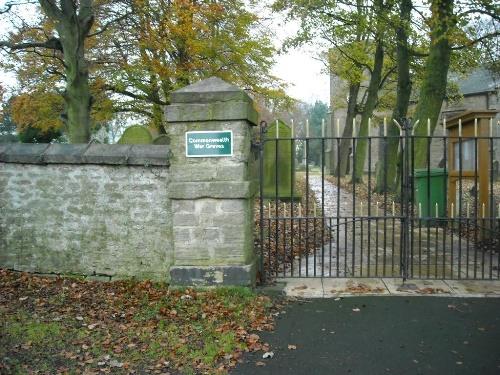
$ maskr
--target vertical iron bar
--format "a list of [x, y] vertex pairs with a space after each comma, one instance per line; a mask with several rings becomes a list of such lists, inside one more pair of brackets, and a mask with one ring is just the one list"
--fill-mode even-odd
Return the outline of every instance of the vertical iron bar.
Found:
[[[410, 147], [408, 153], [408, 157], [410, 157], [410, 161], [409, 166], [410, 170], [408, 171], [409, 175], [410, 191], [410, 201], [412, 205], [411, 212], [412, 217], [410, 223], [410, 236], [409, 240], [410, 244], [411, 260], [411, 277], [415, 276], [414, 275], [414, 232], [415, 222], [414, 218], [415, 214], [415, 189], [414, 182], [415, 184], [414, 172], [415, 168], [414, 145], [414, 141], [413, 130], [409, 130], [410, 144], [406, 147]], [[419, 273], [419, 277], [421, 276]]]
[[396, 254], [395, 247], [395, 225], [396, 219], [394, 215], [392, 218], [392, 237], [391, 235], [392, 246], [391, 267], [391, 276], [394, 277], [395, 259], [395, 252]]
[[466, 246], [467, 250], [466, 257], [466, 274], [465, 278], [468, 279], [469, 277], [469, 261], [470, 241], [470, 231], [469, 233], [470, 227], [470, 220], [467, 214], [466, 221], [466, 228], [467, 233], [466, 238]]
[[368, 168], [369, 166], [368, 173], [368, 197], [367, 218], [367, 222], [368, 226], [367, 233], [368, 248], [367, 263], [367, 276], [369, 277], [371, 276], [370, 272], [371, 258], [370, 260], [371, 252], [371, 189], [372, 191], [371, 182], [372, 177], [371, 172], [371, 168], [372, 160], [371, 155], [372, 151], [372, 139], [369, 133], [368, 144]]
[[[325, 155], [325, 139], [322, 131], [322, 136], [321, 161], [322, 165], [321, 178], [322, 183], [321, 188], [321, 213], [322, 211], [321, 218], [322, 229], [321, 242], [321, 257], [322, 257], [321, 261], [322, 265], [321, 272], [322, 277], [324, 277], [324, 254], [325, 232], [325, 210], [324, 203], [325, 195], [324, 190], [325, 168], [325, 161], [324, 163]], [[330, 261], [331, 263], [331, 258]]]
[[287, 234], [286, 236], [287, 231], [287, 227], [286, 222], [287, 221], [285, 213], [286, 213], [286, 210], [284, 210], [283, 215], [283, 228], [282, 232], [283, 242], [283, 263], [282, 261], [283, 267], [283, 277], [286, 277], [287, 259], [287, 251], [286, 240]]
[[[494, 160], [493, 158], [494, 154], [493, 141], [493, 134], [490, 133], [489, 146], [489, 152], [490, 158], [489, 162], [490, 166], [489, 171], [490, 193], [490, 199], [489, 204], [490, 208], [489, 213], [490, 218], [488, 220], [488, 238], [485, 240], [489, 242], [493, 245], [494, 227], [494, 199], [493, 182], [494, 177], [493, 170], [493, 164]], [[493, 247], [489, 246], [490, 258], [489, 277], [490, 281], [493, 277]]]
[[348, 228], [348, 219], [346, 216], [344, 219], [344, 237], [345, 241], [344, 248], [344, 277], [347, 277], [347, 248], [348, 240], [347, 236]]
[[363, 218], [364, 217], [360, 216], [360, 245], [361, 243], [360, 250], [360, 277], [363, 277], [363, 239], [364, 241], [363, 234]]
[[314, 267], [313, 274], [315, 278], [317, 275], [317, 268], [316, 249], [317, 238], [316, 235], [316, 213], [314, 213], [313, 222], [313, 243], [314, 261]]
[[309, 274], [309, 245], [309, 190], [309, 168], [308, 164], [309, 154], [309, 145], [308, 138], [305, 138], [306, 158], [305, 156], [306, 170], [306, 208], [305, 212], [306, 212], [305, 218], [306, 224], [306, 249], [305, 247], [306, 255], [306, 278]]
[[375, 276], [379, 277], [378, 273], [378, 269], [379, 251], [379, 214], [378, 201], [377, 204], [377, 213], [375, 221], [375, 237], [376, 235], [375, 242]]
[[[268, 243], [267, 241], [268, 247], [268, 263], [267, 267], [269, 272], [269, 274], [271, 274], [273, 270], [272, 267], [272, 261], [271, 263], [272, 257], [272, 251], [271, 240], [272, 226], [272, 222], [269, 213], [268, 223]], [[269, 208], [269, 212], [270, 212], [270, 206]]]
[[279, 189], [278, 174], [278, 170], [279, 150], [278, 152], [279, 144], [277, 136], [279, 132], [278, 128], [280, 123], [276, 123], [275, 149], [275, 229], [276, 227], [275, 234], [275, 257], [276, 255], [275, 264], [275, 273], [277, 278], [279, 274], [279, 243], [279, 224], [280, 226], [279, 219], [279, 194], [278, 187]]
[[[383, 211], [384, 215], [383, 220], [383, 264], [382, 277], [386, 277], [386, 262], [387, 240], [386, 242], [387, 236], [387, 188], [388, 184], [387, 177], [387, 173], [384, 173], [384, 204]], [[388, 144], [387, 135], [384, 131], [384, 139], [383, 137], [384, 145], [383, 149], [384, 151], [384, 171], [387, 171], [388, 159], [388, 154], [387, 156], [388, 148]]]
[[430, 183], [430, 167], [431, 151], [430, 147], [431, 143], [431, 139], [430, 134], [427, 134], [427, 181], [427, 192], [426, 190], [427, 196], [426, 227], [427, 231], [427, 237], [426, 241], [427, 251], [427, 268], [426, 272], [427, 278], [430, 278], [430, 259], [431, 255], [430, 250], [430, 226], [431, 206]]
[[[485, 249], [482, 249], [481, 254], [482, 259], [481, 278], [483, 281], [485, 278]], [[485, 232], [484, 228], [486, 223], [486, 219], [485, 219], [484, 215], [482, 215], [481, 224], [481, 240], [484, 241], [485, 237]]]
[[[457, 217], [458, 221], [458, 258], [457, 273], [458, 279], [461, 279], [461, 266], [462, 244], [462, 218], [463, 212], [462, 214], [463, 209], [462, 205], [463, 195], [463, 164], [462, 157], [463, 159], [462, 142], [462, 136], [463, 135], [459, 134], [459, 185], [458, 213]], [[452, 259], [451, 264], [452, 270], [452, 277], [453, 275], [453, 257]]]
[[264, 267], [264, 227], [264, 205], [263, 201], [264, 199], [263, 194], [264, 156], [264, 146], [265, 142], [264, 137], [264, 128], [266, 123], [264, 121], [260, 123], [259, 158], [259, 193], [260, 197], [259, 202], [260, 228], [260, 269], [262, 281], [264, 284], [266, 281], [266, 271]]
[[414, 233], [413, 233], [415, 225], [415, 185], [414, 187], [415, 180], [414, 176], [415, 166], [415, 148], [414, 146], [415, 140], [413, 136], [413, 132], [409, 132], [410, 143], [405, 147], [409, 147], [408, 156], [410, 159], [409, 166], [410, 164], [410, 170], [408, 171], [409, 177], [410, 188], [410, 192], [411, 212], [410, 211], [411, 216], [409, 224], [410, 238], [408, 239], [410, 248], [410, 266], [411, 268], [410, 273], [410, 277], [414, 277], [414, 271], [413, 267], [414, 259], [413, 260], [414, 254], [413, 244], [414, 240]]
[[291, 188], [290, 217], [290, 227], [291, 235], [290, 239], [291, 265], [291, 277], [295, 276], [294, 275], [294, 263], [295, 259], [294, 252], [294, 216], [295, 218], [294, 209], [294, 197], [295, 177], [294, 179], [295, 173], [295, 142], [294, 140], [295, 134], [293, 134], [293, 122], [292, 124], [292, 136], [290, 140], [291, 154], [291, 171], [290, 178]]
[[408, 261], [409, 239], [410, 201], [409, 203], [411, 186], [410, 179], [410, 150], [409, 150], [411, 131], [411, 122], [405, 118], [403, 131], [404, 133], [404, 157], [402, 171], [403, 169], [404, 185], [401, 203], [401, 209], [403, 233], [404, 240], [403, 247], [403, 255], [404, 259], [403, 270], [403, 278], [405, 281], [408, 277]]
[[[455, 212], [453, 212], [451, 220], [450, 240], [450, 274], [449, 278], [452, 279], [453, 277], [453, 268], [452, 263], [453, 265], [454, 244], [454, 240], [453, 242], [454, 237], [455, 219]], [[455, 208], [452, 209], [455, 210]]]
[[355, 161], [356, 147], [356, 139], [353, 131], [352, 138], [352, 187], [353, 191], [352, 210], [352, 247], [351, 245], [352, 251], [352, 276], [355, 277], [355, 254], [356, 246], [355, 227], [355, 223], [356, 201], [356, 165]]
[[302, 253], [303, 255], [302, 248], [302, 241], [303, 243], [302, 234], [302, 218], [300, 215], [298, 218], [298, 223], [299, 243], [299, 248], [298, 246], [299, 254], [298, 253], [299, 261], [299, 266], [298, 264], [299, 270], [299, 277], [303, 276], [302, 275]]
[[[449, 226], [449, 221], [446, 217], [448, 209], [447, 210], [448, 205], [447, 198], [447, 181], [443, 187], [444, 204], [443, 213], [444, 211], [443, 226], [443, 237], [442, 244], [443, 248], [442, 250], [443, 254], [442, 259], [443, 264], [442, 265], [442, 278], [444, 279], [446, 276], [445, 272], [446, 256], [446, 232]], [[444, 175], [447, 176], [447, 147], [450, 147], [450, 144], [447, 144], [446, 130], [444, 128], [443, 133], [443, 149], [444, 171]], [[447, 126], [446, 125], [444, 119], [443, 121], [443, 127]]]
[[[401, 216], [400, 220], [399, 263], [399, 275], [405, 279], [405, 251], [408, 249], [405, 249], [405, 238], [406, 234], [405, 231], [404, 218], [405, 212], [406, 176], [406, 149], [408, 145], [405, 144], [406, 138], [406, 123], [403, 118], [402, 124], [405, 133], [403, 138], [401, 131], [398, 139], [398, 143], [400, 148], [400, 156], [398, 161], [401, 175], [400, 180], [400, 202]], [[394, 259], [395, 255], [394, 242], [394, 237], [393, 235], [392, 260], [393, 258], [392, 267], [392, 275], [394, 278]], [[394, 220], [393, 224], [394, 226], [395, 222]]]
[[419, 278], [422, 278], [422, 215], [419, 214], [419, 218], [418, 235], [418, 243], [419, 261]]
[[[408, 145], [407, 130], [406, 132], [407, 123], [404, 119], [401, 123], [404, 129], [404, 136], [400, 130], [400, 135], [398, 139], [398, 143], [400, 148], [400, 156], [398, 161], [401, 172], [400, 187], [400, 221], [399, 230], [400, 234], [399, 247], [399, 275], [406, 279], [405, 274], [405, 252], [409, 249], [405, 249], [406, 237], [404, 218], [405, 214], [406, 214], [405, 203], [407, 199], [406, 194], [406, 181], [407, 183], [406, 174], [407, 173], [406, 166], [406, 153]], [[393, 233], [392, 240], [393, 244], [392, 249], [392, 275], [394, 278], [395, 239], [394, 234], [395, 218], [393, 218]]]
[[329, 277], [332, 277], [332, 235], [332, 217], [330, 216], [328, 217], [329, 223], [329, 227], [328, 225], [329, 231], [329, 240], [328, 238], [329, 246]]
[[475, 193], [474, 202], [474, 279], [478, 278], [477, 277], [477, 266], [478, 230], [478, 197], [479, 193], [478, 186], [478, 140], [476, 136], [474, 139], [475, 143], [474, 152], [474, 189]]
[[340, 278], [340, 197], [341, 194], [340, 185], [340, 134], [337, 134], [337, 191], [336, 214], [337, 218], [336, 235], [336, 260], [337, 258], [336, 276]]
[[434, 276], [436, 280], [438, 277], [438, 259], [439, 239], [439, 220], [437, 216], [436, 216], [435, 235], [435, 249], [436, 247], [435, 256], [435, 274]]

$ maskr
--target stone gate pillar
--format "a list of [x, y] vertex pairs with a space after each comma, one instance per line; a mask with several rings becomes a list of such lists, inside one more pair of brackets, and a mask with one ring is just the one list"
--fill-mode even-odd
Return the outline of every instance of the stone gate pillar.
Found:
[[174, 263], [170, 270], [171, 283], [175, 285], [252, 285], [255, 280], [255, 257], [253, 247], [253, 206], [256, 184], [252, 180], [251, 128], [257, 124], [258, 116], [251, 98], [242, 90], [218, 78], [212, 77], [173, 92], [171, 96], [171, 105], [166, 107], [167, 129], [171, 137], [171, 182], [168, 188], [168, 194], [172, 201]]

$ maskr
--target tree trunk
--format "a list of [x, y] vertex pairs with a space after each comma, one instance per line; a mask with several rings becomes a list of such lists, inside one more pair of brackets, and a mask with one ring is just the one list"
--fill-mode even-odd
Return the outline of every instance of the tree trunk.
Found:
[[412, 0], [402, 0], [400, 7], [400, 23], [397, 28], [396, 32], [397, 46], [397, 71], [398, 75], [397, 82], [396, 102], [388, 128], [387, 132], [389, 137], [385, 148], [380, 141], [379, 158], [377, 166], [376, 181], [375, 192], [381, 193], [386, 190], [392, 192], [397, 190], [398, 158], [388, 157], [390, 155], [397, 155], [400, 141], [396, 138], [390, 138], [399, 136], [399, 130], [392, 120], [394, 119], [400, 122], [407, 114], [411, 92], [410, 63], [410, 59], [408, 47], [408, 30], [410, 26], [410, 21], [412, 6]]
[[[415, 115], [415, 121], [420, 121], [415, 130], [415, 135], [422, 136], [427, 135], [427, 121], [430, 120], [431, 128], [431, 136], [435, 128], [445, 95], [447, 83], [447, 76], [450, 63], [451, 48], [448, 33], [451, 22], [453, 22], [453, 0], [432, 0], [431, 7], [432, 12], [431, 27], [431, 39], [429, 55], [427, 59], [424, 76]], [[427, 138], [416, 138], [414, 144], [414, 158], [415, 168], [421, 168], [426, 166], [429, 155], [427, 155]]]
[[69, 139], [71, 143], [85, 143], [89, 142], [90, 138], [91, 121], [90, 117], [91, 101], [91, 96], [88, 79], [88, 68], [83, 51], [83, 39], [71, 34], [68, 38], [61, 38], [61, 42], [64, 51], [75, 51], [75, 53], [65, 53], [64, 55], [66, 78], [66, 89], [64, 95], [66, 110], [65, 124], [69, 135]]
[[368, 132], [368, 127], [369, 121], [377, 104], [378, 98], [378, 91], [381, 83], [384, 57], [383, 41], [379, 39], [377, 42], [374, 60], [374, 67], [371, 75], [367, 93], [366, 101], [362, 115], [358, 136], [358, 140], [356, 144], [353, 166], [354, 173], [353, 178], [354, 182], [358, 183], [362, 182], [363, 173], [367, 149], [367, 140], [361, 138], [367, 136]]
[[66, 86], [64, 96], [66, 112], [63, 116], [66, 129], [71, 143], [87, 143], [90, 139], [90, 130], [91, 126], [90, 115], [92, 100], [89, 85], [89, 75], [88, 66], [85, 56], [85, 40], [89, 33], [94, 21], [93, 0], [81, 0], [78, 4], [71, 0], [59, 0], [60, 7], [50, 0], [39, 0], [41, 6], [48, 18], [52, 20], [59, 35], [59, 41], [62, 48], [65, 70]]
[[[352, 135], [353, 123], [357, 113], [356, 112], [357, 100], [360, 87], [360, 83], [351, 83], [349, 86], [349, 93], [347, 111], [344, 129], [343, 130], [342, 137], [349, 137]], [[349, 139], [343, 138], [340, 143], [340, 148], [339, 146], [336, 174], [338, 176], [343, 177], [346, 175], [349, 158], [349, 149], [352, 143]]]

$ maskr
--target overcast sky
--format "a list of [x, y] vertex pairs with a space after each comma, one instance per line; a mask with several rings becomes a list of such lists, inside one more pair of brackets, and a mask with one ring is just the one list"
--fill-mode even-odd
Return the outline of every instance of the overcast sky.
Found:
[[288, 91], [289, 95], [297, 99], [307, 102], [314, 103], [317, 99], [329, 104], [329, 76], [322, 72], [323, 67], [322, 63], [314, 59], [312, 52], [308, 51], [305, 48], [298, 51], [291, 51], [277, 58], [277, 63], [274, 69], [275, 75], [290, 83], [290, 87]]
[[[274, 74], [285, 81], [290, 85], [288, 92], [289, 95], [302, 101], [313, 103], [317, 100], [319, 100], [329, 103], [329, 79], [328, 75], [322, 72], [324, 67], [322, 63], [315, 58], [321, 52], [321, 48], [309, 45], [278, 55], [276, 59], [276, 64], [273, 70]], [[282, 44], [287, 37], [293, 37], [299, 29], [300, 25], [298, 21], [287, 21], [282, 14], [272, 13], [266, 5], [262, 5], [257, 14], [263, 14], [268, 21], [268, 27], [273, 30], [274, 42], [276, 48], [281, 48]], [[269, 4], [269, 1], [263, 0], [262, 3]]]

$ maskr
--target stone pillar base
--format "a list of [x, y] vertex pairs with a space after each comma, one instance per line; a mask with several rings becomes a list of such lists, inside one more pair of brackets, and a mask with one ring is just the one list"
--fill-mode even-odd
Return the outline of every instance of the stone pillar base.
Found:
[[209, 266], [172, 266], [170, 269], [171, 284], [175, 286], [255, 286], [255, 263], [246, 265]]

